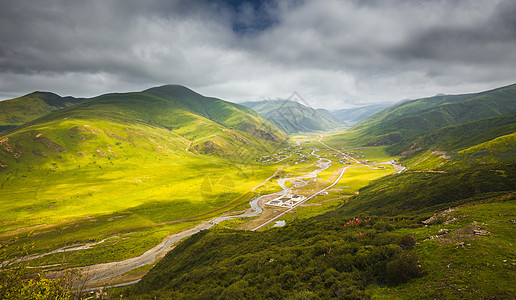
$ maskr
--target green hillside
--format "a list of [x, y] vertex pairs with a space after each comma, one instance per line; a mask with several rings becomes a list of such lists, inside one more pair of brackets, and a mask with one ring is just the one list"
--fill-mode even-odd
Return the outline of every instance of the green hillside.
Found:
[[246, 233], [239, 231], [217, 230], [203, 231], [190, 238], [174, 249], [131, 290], [123, 292], [124, 296], [133, 299], [218, 299], [320, 299], [341, 298], [358, 299], [367, 297], [363, 289], [369, 282], [376, 281], [402, 282], [410, 278], [419, 276], [419, 268], [410, 266], [403, 275], [398, 278], [398, 272], [386, 272], [390, 265], [395, 266], [402, 260], [411, 263], [418, 258], [410, 253], [413, 243], [410, 236], [390, 233], [379, 219], [361, 220], [351, 225], [345, 226], [350, 220], [342, 219], [338, 220], [316, 222], [309, 220], [283, 228], [264, 232]]
[[[285, 141], [285, 136], [273, 126], [250, 109], [242, 106], [217, 99], [204, 97], [184, 87], [178, 86], [163, 86], [138, 93], [108, 94], [97, 97], [74, 107], [51, 114], [29, 123], [15, 131], [2, 137], [4, 147], [0, 153], [0, 160], [9, 167], [3, 167], [4, 172], [15, 166], [48, 163], [47, 152], [51, 155], [57, 153], [61, 164], [78, 160], [78, 153], [88, 152], [92, 155], [100, 151], [106, 155], [106, 145], [113, 147], [117, 144], [130, 141], [135, 145], [133, 134], [128, 128], [136, 130], [140, 136], [149, 135], [143, 139], [147, 143], [154, 144], [152, 149], [160, 146], [156, 141], [152, 142], [152, 138], [164, 138], [173, 145], [167, 150], [175, 153], [179, 149], [201, 154], [228, 155], [233, 158], [244, 157], [248, 147], [258, 152], [271, 150], [271, 146]], [[129, 157], [130, 153], [124, 153], [123, 157]]]
[[460, 95], [445, 95], [426, 98], [405, 102], [387, 109], [361, 122], [354, 127], [359, 139], [372, 145], [393, 144], [430, 131], [444, 127], [511, 113], [516, 111], [516, 84], [481, 93]]
[[[18, 245], [36, 242], [35, 253], [42, 252], [75, 243], [82, 243], [110, 238], [121, 249], [128, 248], [132, 251], [118, 251], [102, 247], [92, 252], [80, 251], [69, 261], [73, 265], [111, 261], [134, 256], [154, 246], [167, 235], [195, 225], [204, 220], [247, 203], [252, 196], [251, 189], [273, 173], [275, 169], [254, 163], [254, 159], [284, 146], [286, 142], [285, 135], [257, 114], [245, 107], [217, 99], [204, 97], [184, 87], [176, 86], [165, 86], [137, 93], [107, 94], [55, 112], [28, 123], [0, 137], [0, 241], [7, 241], [16, 235], [36, 231], [37, 235], [25, 236], [16, 241]], [[34, 261], [35, 264], [54, 264], [56, 257], [47, 257], [42, 261]], [[123, 232], [133, 238], [112, 237]]]
[[503, 136], [512, 133], [516, 131], [516, 113], [512, 113], [503, 115], [466, 123], [444, 127], [440, 129], [432, 131], [420, 136], [408, 138], [403, 142], [393, 145], [388, 148], [391, 153], [400, 153], [404, 151], [407, 154], [418, 151], [431, 149], [449, 151], [459, 151], [472, 146], [489, 141], [495, 138]]
[[62, 97], [56, 94], [47, 92], [34, 92], [21, 97], [9, 100], [0, 101], [0, 132], [2, 131], [9, 130], [57, 110], [80, 103], [86, 100], [72, 97]]
[[264, 100], [266, 101], [248, 102], [242, 104], [249, 107], [250, 107], [279, 128], [288, 133], [292, 133], [316, 131], [322, 131], [336, 128], [342, 125], [340, 121], [332, 115], [329, 111], [321, 109], [313, 109], [295, 101], [287, 100]]

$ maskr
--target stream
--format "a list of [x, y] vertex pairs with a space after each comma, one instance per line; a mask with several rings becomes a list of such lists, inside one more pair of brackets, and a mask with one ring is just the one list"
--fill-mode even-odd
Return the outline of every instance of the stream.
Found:
[[[315, 149], [310, 153], [319, 159], [316, 163], [317, 169], [305, 175], [291, 178], [287, 177], [278, 179], [278, 185], [283, 189], [280, 191], [256, 197], [250, 200], [251, 211], [236, 215], [224, 216], [218, 217], [199, 225], [194, 228], [167, 237], [161, 243], [139, 256], [122, 261], [99, 264], [82, 268], [82, 272], [86, 277], [88, 282], [92, 283], [114, 277], [128, 272], [142, 266], [153, 263], [172, 249], [174, 244], [185, 238], [193, 235], [203, 230], [208, 229], [221, 222], [232, 219], [241, 218], [249, 218], [258, 216], [264, 211], [259, 205], [259, 201], [266, 197], [275, 196], [281, 196], [286, 194], [292, 189], [285, 186], [285, 181], [293, 182], [310, 178], [317, 178], [318, 173], [329, 168], [332, 162], [331, 160], [322, 157], [314, 153], [319, 150]], [[264, 225], [263, 224], [252, 230], [255, 230]]]

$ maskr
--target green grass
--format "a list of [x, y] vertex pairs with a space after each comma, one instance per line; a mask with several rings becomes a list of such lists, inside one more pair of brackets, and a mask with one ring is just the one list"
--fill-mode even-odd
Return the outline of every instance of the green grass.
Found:
[[[253, 163], [255, 158], [285, 146], [284, 135], [248, 108], [216, 99], [206, 98], [184, 88], [166, 86], [141, 93], [107, 94], [40, 118], [0, 137], [0, 242], [34, 231], [33, 235], [20, 239], [15, 245], [35, 243], [34, 252], [40, 253], [72, 244], [96, 241], [122, 233], [131, 233], [135, 237], [121, 240], [111, 253], [104, 246], [99, 246], [90, 251], [79, 251], [71, 256], [71, 265], [116, 260], [143, 253], [169, 234], [247, 204], [253, 195], [251, 189], [261, 183], [276, 170], [278, 166]], [[119, 216], [124, 218], [105, 221], [110, 218]], [[48, 257], [38, 263], [49, 263]], [[184, 224], [171, 224], [178, 221]]]
[[[368, 290], [369, 296], [373, 298], [410, 298], [416, 295], [422, 295], [426, 298], [455, 299], [459, 298], [472, 299], [495, 297], [500, 298], [510, 298], [516, 293], [515, 272], [516, 253], [513, 246], [516, 241], [512, 221], [516, 218], [516, 201], [511, 201], [466, 206], [458, 209], [449, 214], [446, 219], [450, 220], [457, 219], [449, 224], [438, 224], [411, 231], [419, 242], [416, 249], [421, 259], [420, 263], [425, 271], [425, 276], [396, 287], [378, 287], [370, 286]], [[474, 236], [463, 228], [475, 228], [479, 227], [490, 232], [490, 236]], [[441, 239], [427, 240], [430, 236], [437, 234], [438, 229], [447, 228], [450, 232]], [[469, 234], [457, 234], [465, 231]], [[456, 246], [462, 242], [465, 246]], [[474, 221], [476, 225], [472, 227]]]
[[[90, 240], [99, 240], [121, 232], [144, 231], [145, 238], [121, 243], [134, 246], [139, 243], [134, 249], [138, 255], [175, 230], [165, 230], [157, 233], [155, 228], [168, 228], [158, 224], [184, 219], [196, 221], [206, 220], [240, 205], [246, 206], [252, 196], [249, 191], [273, 173], [275, 169], [261, 166], [249, 166], [245, 173], [231, 165], [217, 164], [191, 164], [184, 165], [174, 165], [156, 164], [143, 169], [138, 169], [111, 170], [104, 171], [90, 170], [91, 177], [82, 177], [83, 182], [77, 183], [73, 176], [65, 176], [66, 180], [62, 180], [63, 173], [52, 174], [31, 187], [20, 189], [15, 187], [30, 184], [29, 178], [13, 179], [3, 188], [2, 199], [10, 200], [9, 204], [1, 207], [0, 213], [3, 217], [2, 231], [4, 234], [16, 229], [45, 224], [49, 225], [65, 222], [64, 226], [33, 228], [37, 234], [25, 239], [21, 239], [19, 243], [37, 242], [34, 250], [37, 254], [74, 243], [83, 243]], [[128, 257], [126, 251], [110, 251], [109, 257], [103, 257], [102, 261]], [[94, 253], [90, 260], [80, 258], [80, 262], [98, 262], [102, 255], [94, 251], [86, 251]], [[202, 188], [208, 187], [206, 180], [212, 181], [211, 191]], [[124, 217], [110, 222], [104, 220], [118, 216]], [[66, 223], [72, 219], [71, 225]], [[188, 177], [183, 174], [190, 173]], [[193, 224], [184, 222], [189, 226]]]

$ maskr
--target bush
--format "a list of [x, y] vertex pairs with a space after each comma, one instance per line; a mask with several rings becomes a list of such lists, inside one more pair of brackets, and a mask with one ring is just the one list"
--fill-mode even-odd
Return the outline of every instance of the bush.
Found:
[[415, 245], [415, 239], [413, 235], [407, 234], [400, 238], [400, 240], [398, 244], [401, 248], [405, 250], [409, 250], [413, 248]]
[[418, 262], [418, 258], [416, 254], [405, 251], [397, 255], [397, 256], [394, 260], [387, 263], [387, 283], [391, 285], [396, 285], [404, 283], [410, 280], [410, 279], [418, 277], [420, 274], [420, 266]]

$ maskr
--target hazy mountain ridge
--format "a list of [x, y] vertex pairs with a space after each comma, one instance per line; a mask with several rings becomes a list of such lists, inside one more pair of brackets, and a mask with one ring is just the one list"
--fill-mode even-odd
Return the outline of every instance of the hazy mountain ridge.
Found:
[[350, 125], [354, 125], [359, 122], [393, 105], [391, 104], [374, 104], [370, 105], [345, 109], [342, 109], [331, 112], [336, 118], [340, 119], [340, 121]]
[[341, 122], [328, 111], [323, 109], [313, 109], [295, 101], [289, 100], [266, 100], [262, 101], [241, 103], [244, 105], [250, 107], [279, 128], [288, 133], [307, 132], [313, 131], [330, 130], [342, 126]]

